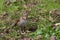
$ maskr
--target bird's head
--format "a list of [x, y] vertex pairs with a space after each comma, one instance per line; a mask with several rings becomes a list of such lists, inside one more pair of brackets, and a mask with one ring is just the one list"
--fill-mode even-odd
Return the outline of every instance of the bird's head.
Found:
[[27, 19], [28, 15], [30, 11], [25, 11], [22, 16], [23, 19]]

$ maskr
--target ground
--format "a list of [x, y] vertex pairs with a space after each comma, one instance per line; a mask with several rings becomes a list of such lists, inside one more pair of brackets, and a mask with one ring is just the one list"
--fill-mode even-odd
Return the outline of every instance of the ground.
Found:
[[[30, 38], [35, 40], [36, 37], [36, 40], [50, 40], [52, 35], [54, 39], [54, 35], [56, 38], [58, 40], [60, 38], [60, 24], [59, 24], [60, 23], [60, 14], [59, 14], [60, 13], [60, 0], [18, 0], [18, 1], [14, 1], [14, 0], [12, 1], [12, 0], [10, 2], [6, 2], [6, 0], [0, 0], [0, 35], [1, 37], [0, 38], [1, 40], [4, 40], [6, 39], [9, 40], [9, 39], [14, 40], [14, 39], [18, 40], [19, 37], [19, 33], [18, 32], [19, 30], [18, 29], [20, 28], [18, 26], [15, 26], [9, 32], [6, 32], [7, 29], [9, 29], [11, 26], [12, 23], [13, 23], [20, 18], [19, 17], [24, 13], [24, 11], [28, 10], [27, 11], [30, 11], [28, 15], [28, 20], [29, 20], [29, 26], [28, 26], [30, 28], [32, 24], [34, 27], [37, 27], [37, 29], [34, 32], [31, 30], [32, 32], [29, 33], [28, 35]], [[38, 38], [37, 36], [39, 36], [40, 37], [41, 36], [41, 38]], [[8, 12], [6, 14], [3, 13]], [[11, 39], [11, 38], [14, 38], [14, 39]], [[5, 38], [5, 39], [2, 38]], [[57, 11], [57, 12], [56, 11]], [[55, 12], [56, 12], [56, 13]], [[40, 35], [40, 36], [39, 35]]]

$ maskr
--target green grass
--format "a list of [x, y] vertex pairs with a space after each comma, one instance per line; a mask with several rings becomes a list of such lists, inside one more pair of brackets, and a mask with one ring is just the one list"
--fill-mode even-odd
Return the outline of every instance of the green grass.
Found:
[[[37, 23], [36, 21], [36, 24], [38, 28], [35, 32], [29, 33], [29, 36], [32, 38], [34, 38], [39, 35], [43, 35], [44, 39], [43, 37], [43, 40], [49, 40], [51, 35], [55, 35], [57, 40], [58, 39], [60, 38], [60, 26], [59, 26], [54, 30], [52, 29], [52, 25], [54, 25], [54, 23], [52, 22], [50, 22], [49, 17], [52, 15], [48, 13], [50, 12], [49, 11], [53, 9], [58, 9], [60, 12], [60, 3], [57, 3], [53, 0], [40, 0], [42, 1], [39, 0], [38, 1], [37, 5], [33, 6], [29, 15], [27, 16], [30, 16], [34, 18], [38, 18], [40, 15], [41, 17]], [[10, 24], [13, 23], [12, 21], [18, 19], [20, 15], [25, 11], [22, 10], [29, 10], [30, 8], [29, 7], [25, 8], [23, 6], [24, 4], [29, 3], [30, 3], [31, 0], [24, 2], [25, 1], [21, 1], [14, 3], [13, 2], [7, 7], [5, 7], [5, 3], [4, 5], [5, 0], [0, 0], [0, 15], [3, 15], [3, 12], [6, 11], [8, 12], [7, 20], [9, 18], [13, 19], [12, 20], [11, 22], [7, 21], [9, 22], [3, 22], [5, 21], [0, 19], [0, 28], [4, 29], [4, 30], [10, 27]], [[13, 32], [11, 33], [6, 34], [6, 38], [9, 38], [13, 36], [13, 37], [17, 38], [18, 36], [17, 37], [18, 33], [16, 32], [18, 29], [18, 27], [14, 27], [16, 28], [13, 28]], [[39, 9], [41, 9], [45, 12], [44, 13], [40, 14], [39, 11]], [[21, 11], [18, 13], [16, 11], [17, 15], [16, 16], [15, 11], [19, 10]], [[59, 22], [60, 22], [59, 19], [59, 18], [55, 20]], [[35, 2], [33, 0], [31, 1]], [[2, 38], [1, 40], [3, 40]], [[45, 11], [45, 10], [46, 10], [47, 11]], [[31, 23], [31, 25], [32, 25], [32, 24]], [[0, 31], [1, 31], [1, 30], [0, 29]]]

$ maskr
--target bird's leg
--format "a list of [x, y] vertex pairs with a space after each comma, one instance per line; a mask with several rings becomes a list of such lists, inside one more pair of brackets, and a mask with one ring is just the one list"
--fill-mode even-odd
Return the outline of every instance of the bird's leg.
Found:
[[21, 28], [23, 34], [24, 32], [24, 28], [25, 27]]
[[26, 28], [22, 27], [20, 29], [20, 34], [24, 34], [25, 32], [24, 28], [25, 29]]
[[23, 32], [25, 32], [26, 28], [24, 26]]
[[21, 34], [22, 32], [20, 27], [19, 33]]

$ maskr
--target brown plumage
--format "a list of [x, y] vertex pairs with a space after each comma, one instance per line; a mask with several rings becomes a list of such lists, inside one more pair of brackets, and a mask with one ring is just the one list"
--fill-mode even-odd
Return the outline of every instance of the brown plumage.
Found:
[[20, 16], [19, 20], [18, 20], [11, 26], [15, 26], [16, 25], [20, 27], [21, 28], [20, 31], [24, 32], [25, 31], [28, 24], [28, 17], [29, 11], [25, 11], [23, 14], [23, 15]]
[[18, 26], [20, 26], [22, 31], [25, 31], [28, 24], [28, 18], [27, 20], [28, 16], [28, 12], [25, 12], [21, 17], [20, 15], [19, 21], [17, 23]]
[[[24, 32], [25, 32], [26, 29], [28, 24], [28, 15], [30, 11], [26, 11], [23, 13], [24, 14], [20, 16], [20, 18], [13, 22], [9, 28], [4, 31], [7, 33], [8, 33], [12, 32], [12, 28], [16, 27], [14, 26], [19, 26], [20, 28], [20, 34]], [[7, 16], [6, 11], [3, 16], [6, 16], [6, 14]]]

